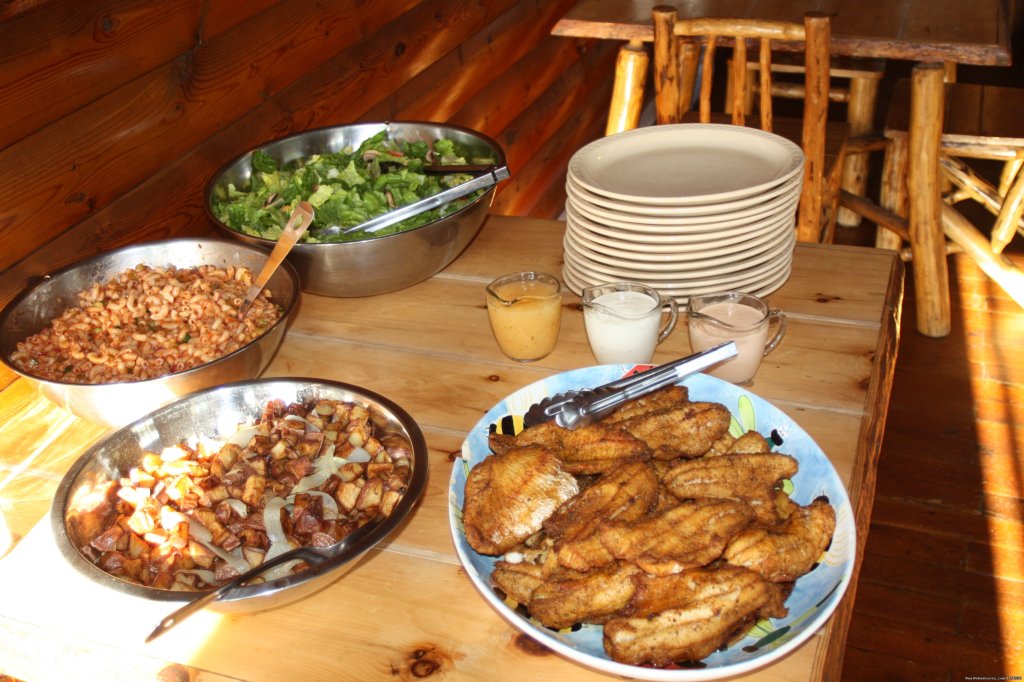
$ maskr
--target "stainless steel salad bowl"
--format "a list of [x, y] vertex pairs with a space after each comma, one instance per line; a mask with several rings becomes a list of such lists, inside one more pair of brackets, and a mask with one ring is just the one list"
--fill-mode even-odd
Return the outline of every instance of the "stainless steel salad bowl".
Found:
[[[392, 234], [339, 243], [298, 243], [287, 258], [296, 266], [304, 290], [316, 294], [339, 297], [369, 296], [402, 289], [428, 278], [444, 268], [462, 252], [481, 228], [495, 193], [493, 186], [469, 204], [442, 218], [418, 227]], [[462, 127], [430, 122], [392, 122], [388, 123], [363, 123], [315, 129], [274, 141], [243, 154], [219, 170], [208, 185], [205, 203], [208, 216], [216, 227], [232, 237], [268, 250], [273, 247], [274, 241], [250, 235], [230, 227], [220, 220], [212, 209], [215, 200], [225, 200], [230, 187], [247, 188], [253, 173], [252, 162], [254, 153], [263, 152], [281, 164], [298, 162], [318, 153], [333, 152], [357, 145], [386, 129], [391, 138], [403, 140], [448, 139], [465, 146], [476, 156], [493, 158], [498, 166], [506, 164], [504, 151], [497, 143], [482, 134]]]
[[97, 282], [104, 282], [137, 265], [194, 267], [205, 264], [246, 266], [254, 272], [260, 272], [268, 253], [256, 247], [227, 239], [181, 238], [128, 246], [79, 262], [50, 275], [24, 291], [0, 313], [0, 360], [41, 392], [44, 397], [81, 418], [110, 427], [122, 426], [155, 409], [194, 391], [229, 382], [257, 377], [269, 363], [284, 335], [288, 319], [300, 298], [299, 278], [293, 266], [284, 262], [267, 284], [273, 297], [284, 309], [281, 319], [263, 335], [233, 353], [191, 369], [144, 381], [87, 385], [54, 381], [35, 376], [14, 365], [10, 358], [19, 342], [44, 328], [67, 308], [78, 305], [77, 294]]
[[386, 397], [353, 385], [309, 378], [274, 378], [232, 383], [198, 392], [157, 410], [111, 434], [85, 452], [62, 479], [51, 506], [50, 523], [62, 555], [76, 570], [97, 584], [121, 593], [168, 603], [171, 611], [174, 603], [193, 600], [199, 593], [146, 587], [108, 574], [90, 561], [80, 550], [100, 531], [91, 512], [114, 484], [142, 459], [143, 452], [184, 441], [194, 442], [201, 437], [226, 441], [240, 425], [256, 422], [268, 400], [277, 399], [287, 402], [324, 399], [363, 403], [370, 411], [378, 439], [387, 446], [405, 447], [411, 454], [413, 472], [404, 495], [389, 515], [379, 523], [369, 523], [352, 534], [334, 557], [299, 573], [233, 590], [209, 608], [224, 612], [252, 612], [276, 607], [298, 600], [332, 583], [351, 569], [362, 555], [401, 526], [424, 492], [427, 476], [427, 447], [421, 431], [410, 415]]

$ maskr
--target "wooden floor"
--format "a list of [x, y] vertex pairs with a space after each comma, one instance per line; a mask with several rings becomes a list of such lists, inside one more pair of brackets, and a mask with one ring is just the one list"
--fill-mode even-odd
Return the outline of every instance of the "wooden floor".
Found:
[[913, 281], [908, 279], [901, 342], [879, 471], [876, 497], [845, 659], [844, 680], [909, 680], [1019, 679], [1024, 673], [1024, 372], [1024, 312], [962, 256], [951, 257], [953, 331], [946, 339], [930, 339], [915, 332]]

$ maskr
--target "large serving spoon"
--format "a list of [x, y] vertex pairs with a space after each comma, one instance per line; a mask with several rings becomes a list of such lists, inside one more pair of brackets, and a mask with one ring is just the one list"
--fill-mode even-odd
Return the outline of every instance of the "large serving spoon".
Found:
[[[243, 587], [273, 568], [292, 561], [300, 560], [316, 565], [337, 557], [346, 549], [360, 541], [388, 517], [384, 514], [377, 514], [374, 518], [349, 535], [335, 543], [324, 547], [301, 546], [282, 553], [229, 580], [215, 590], [205, 593], [180, 607], [163, 619], [146, 638], [147, 643], [167, 632], [190, 616], [222, 598], [234, 589]], [[277, 580], [286, 580], [287, 576]]]
[[314, 209], [307, 201], [301, 201], [294, 206], [291, 216], [283, 229], [282, 233], [262, 269], [247, 292], [243, 301], [238, 310], [237, 319], [243, 320], [252, 304], [293, 247], [312, 223], [314, 216]]

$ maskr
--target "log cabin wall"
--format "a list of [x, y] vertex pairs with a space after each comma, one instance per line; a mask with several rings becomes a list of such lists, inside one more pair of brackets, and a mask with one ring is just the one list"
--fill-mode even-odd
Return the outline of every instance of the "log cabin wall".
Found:
[[262, 142], [311, 128], [355, 122], [404, 119], [446, 121], [474, 128], [495, 138], [506, 150], [512, 175], [496, 197], [492, 212], [555, 217], [563, 207], [565, 164], [575, 149], [602, 134], [617, 48], [610, 42], [584, 42], [549, 36], [551, 26], [575, 0], [91, 0], [9, 0], [0, 3], [0, 305], [6, 304], [32, 278], [113, 247], [163, 238], [204, 234], [211, 230], [201, 204], [205, 185], [218, 166]]

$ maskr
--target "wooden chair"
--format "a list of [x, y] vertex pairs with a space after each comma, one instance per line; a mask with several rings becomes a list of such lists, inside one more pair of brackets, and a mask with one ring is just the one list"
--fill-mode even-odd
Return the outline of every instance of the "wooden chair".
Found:
[[[833, 55], [829, 70], [831, 83], [829, 93], [829, 102], [846, 104], [846, 121], [850, 124], [850, 138], [872, 134], [875, 130], [876, 105], [880, 83], [885, 74], [886, 64], [885, 59], [870, 59]], [[771, 70], [776, 76], [772, 84], [772, 96], [779, 99], [802, 100], [805, 96], [803, 80], [805, 69], [802, 55], [797, 53], [780, 53], [774, 56]], [[842, 189], [857, 195], [864, 195], [867, 187], [869, 160], [867, 153], [854, 153], [847, 148], [841, 182]], [[756, 73], [759, 69], [759, 61], [748, 60], [747, 65], [752, 74], [748, 76], [747, 113], [751, 113], [760, 89]], [[837, 216], [838, 224], [845, 227], [854, 227], [860, 223], [861, 215], [841, 207]], [[732, 101], [727, 92], [726, 101]]]
[[[840, 188], [840, 181], [849, 125], [843, 122], [829, 122], [827, 116], [830, 85], [830, 20], [825, 14], [807, 13], [803, 24], [739, 19], [679, 19], [675, 7], [659, 6], [653, 8], [655, 105], [657, 124], [674, 123], [695, 118], [689, 111], [697, 56], [703, 46], [698, 120], [704, 123], [723, 119], [712, 115], [712, 96], [716, 50], [721, 45], [731, 45], [733, 50], [727, 85], [732, 99], [725, 104], [729, 123], [746, 126], [747, 40], [758, 42], [760, 95], [759, 102], [759, 120], [761, 129], [782, 135], [799, 143], [805, 154], [804, 182], [797, 215], [797, 235], [801, 241], [832, 241]], [[772, 93], [772, 70], [773, 40], [803, 46], [805, 65], [803, 120], [776, 119], [773, 115]]]
[[[949, 71], [938, 63], [915, 65], [911, 81], [901, 81], [896, 86], [887, 117], [881, 149], [885, 150], [880, 205], [849, 193], [841, 193], [840, 203], [875, 222], [880, 228], [876, 236], [876, 247], [899, 249], [904, 259], [913, 261], [917, 304], [917, 328], [922, 334], [937, 337], [949, 335], [951, 319], [947, 254], [961, 252], [971, 257], [988, 276], [1024, 307], [1024, 272], [1002, 253], [1017, 232], [1024, 232], [1024, 172], [1024, 131], [1018, 115], [1024, 106], [1024, 89], [945, 82]], [[955, 206], [966, 199], [976, 200], [996, 217], [994, 223], [979, 230]], [[1003, 162], [999, 185], [989, 183], [964, 162], [965, 158], [996, 160]], [[943, 109], [931, 110], [927, 91], [942, 90]], [[914, 229], [906, 218], [914, 211], [918, 214]], [[911, 116], [912, 109], [928, 106], [924, 114]], [[923, 121], [916, 129], [910, 129], [910, 120]], [[930, 200], [941, 196], [942, 202]]]

